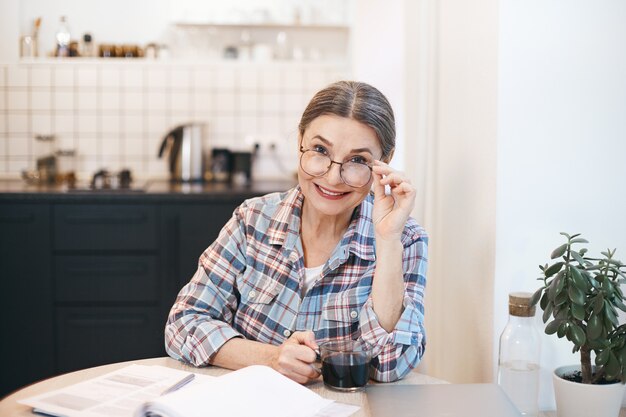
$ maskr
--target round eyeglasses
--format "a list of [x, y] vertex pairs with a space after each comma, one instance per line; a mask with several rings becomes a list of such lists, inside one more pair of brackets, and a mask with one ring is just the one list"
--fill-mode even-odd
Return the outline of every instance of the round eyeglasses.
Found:
[[311, 149], [305, 149], [301, 146], [300, 166], [305, 173], [313, 177], [321, 177], [330, 171], [332, 164], [336, 164], [340, 166], [340, 176], [343, 182], [347, 185], [354, 188], [359, 188], [367, 185], [370, 181], [372, 173], [372, 167], [365, 162], [359, 161], [355, 158], [342, 162], [333, 161], [329, 155], [325, 154], [323, 150]]

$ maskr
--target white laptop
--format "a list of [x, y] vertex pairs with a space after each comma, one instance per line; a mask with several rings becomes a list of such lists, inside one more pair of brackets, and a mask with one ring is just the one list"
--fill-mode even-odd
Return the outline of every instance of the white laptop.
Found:
[[378, 384], [366, 386], [366, 394], [372, 417], [514, 417], [522, 416], [499, 386], [494, 384], [433, 384], [411, 385], [396, 385]]

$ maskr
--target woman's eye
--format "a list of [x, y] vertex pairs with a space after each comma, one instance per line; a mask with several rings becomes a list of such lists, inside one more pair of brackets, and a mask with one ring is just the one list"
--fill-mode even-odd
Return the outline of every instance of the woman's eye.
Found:
[[324, 155], [327, 155], [327, 150], [322, 146], [318, 145], [314, 145], [312, 148], [313, 151]]
[[361, 164], [366, 164], [368, 163], [367, 159], [362, 156], [354, 156], [349, 159], [349, 162]]

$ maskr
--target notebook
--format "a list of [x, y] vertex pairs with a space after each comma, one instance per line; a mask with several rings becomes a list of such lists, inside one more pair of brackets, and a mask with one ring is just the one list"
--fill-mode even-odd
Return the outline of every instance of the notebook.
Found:
[[494, 384], [434, 384], [412, 385], [390, 385], [380, 384], [367, 386], [366, 393], [372, 417], [462, 417], [520, 417], [521, 415], [500, 387]]

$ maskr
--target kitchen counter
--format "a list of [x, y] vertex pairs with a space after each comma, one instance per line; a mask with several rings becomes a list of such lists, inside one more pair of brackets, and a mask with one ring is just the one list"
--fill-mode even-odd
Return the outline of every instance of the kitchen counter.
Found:
[[231, 200], [234, 198], [243, 199], [278, 191], [285, 191], [295, 186], [297, 181], [279, 180], [256, 181], [249, 185], [235, 185], [228, 183], [175, 183], [165, 180], [138, 181], [133, 190], [90, 190], [85, 186], [73, 190], [64, 185], [48, 185], [28, 184], [22, 180], [0, 180], [0, 201], [21, 201], [26, 202], [35, 200], [55, 202], [60, 201], [86, 202], [91, 201], [150, 201], [154, 202], [158, 201], [171, 202], [194, 201], [202, 202]]

